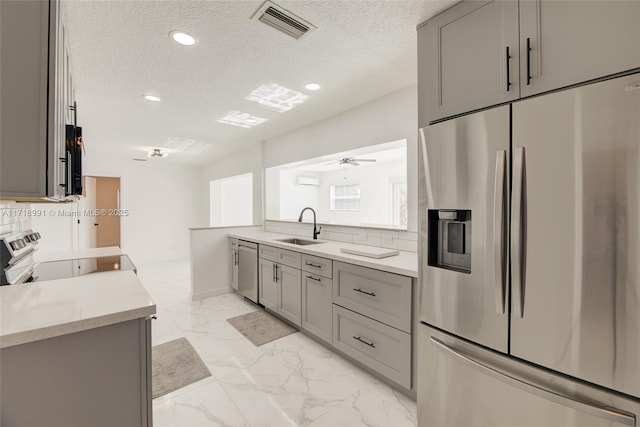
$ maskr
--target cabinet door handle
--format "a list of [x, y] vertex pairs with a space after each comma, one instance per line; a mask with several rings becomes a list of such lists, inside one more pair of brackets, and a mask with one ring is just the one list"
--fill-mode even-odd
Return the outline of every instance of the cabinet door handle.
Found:
[[530, 85], [531, 81], [531, 75], [530, 58], [532, 49], [531, 48], [531, 39], [527, 37], [526, 42], [527, 57], [526, 66], [526, 74], [527, 72], [526, 81], [526, 85]]
[[373, 292], [368, 292], [363, 290], [359, 288], [353, 288], [353, 291], [359, 292], [373, 297], [376, 297], [376, 294]]
[[375, 343], [373, 342], [368, 341], [364, 339], [360, 336], [353, 336], [353, 340], [354, 339], [369, 346], [369, 347], [376, 348]]
[[278, 282], [279, 278], [278, 272], [279, 268], [279, 265], [277, 264], [275, 264], [275, 281]]
[[276, 264], [272, 264], [272, 278], [275, 283], [277, 281], [276, 268]]
[[309, 266], [317, 268], [321, 268], [323, 266], [319, 265], [313, 263], [307, 262], [305, 262], [306, 265]]
[[321, 279], [312, 277], [313, 276], [307, 275], [306, 278], [319, 282], [321, 282]]
[[507, 46], [506, 49], [506, 91], [509, 92], [511, 84], [510, 79], [510, 58], [511, 58], [509, 50], [509, 46]]

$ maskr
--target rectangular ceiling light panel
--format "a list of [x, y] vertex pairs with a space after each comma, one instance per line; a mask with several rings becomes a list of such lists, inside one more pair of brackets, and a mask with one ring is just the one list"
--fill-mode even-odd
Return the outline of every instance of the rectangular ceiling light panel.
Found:
[[283, 8], [269, 1], [265, 1], [252, 17], [252, 20], [256, 18], [260, 21], [296, 39], [299, 39], [315, 28], [312, 24]]
[[220, 123], [246, 128], [251, 128], [265, 122], [267, 119], [240, 112], [240, 111], [233, 110], [228, 112], [225, 116], [219, 118], [216, 120]]
[[282, 113], [292, 109], [309, 99], [307, 95], [292, 89], [290, 89], [275, 83], [268, 83], [262, 85], [250, 93], [245, 99], [256, 102], [260, 104]]

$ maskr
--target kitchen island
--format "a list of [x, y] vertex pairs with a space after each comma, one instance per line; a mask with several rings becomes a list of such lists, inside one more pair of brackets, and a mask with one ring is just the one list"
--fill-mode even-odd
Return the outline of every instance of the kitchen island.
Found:
[[0, 425], [95, 426], [151, 426], [151, 341], [150, 318], [156, 311], [155, 304], [133, 271], [109, 271], [71, 278], [4, 286], [0, 289], [0, 364], [2, 402], [0, 412]]

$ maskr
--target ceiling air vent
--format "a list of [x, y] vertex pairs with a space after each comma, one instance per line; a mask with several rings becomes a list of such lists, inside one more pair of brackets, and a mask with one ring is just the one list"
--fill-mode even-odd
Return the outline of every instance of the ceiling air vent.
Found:
[[269, 1], [265, 1], [252, 17], [252, 19], [257, 19], [262, 22], [287, 34], [295, 39], [299, 39], [316, 27], [303, 19]]

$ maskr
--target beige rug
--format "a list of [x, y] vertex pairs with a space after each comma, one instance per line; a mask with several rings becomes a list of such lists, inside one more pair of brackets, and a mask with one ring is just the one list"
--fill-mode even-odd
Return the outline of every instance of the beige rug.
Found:
[[278, 319], [264, 310], [259, 310], [250, 313], [228, 319], [227, 320], [231, 325], [241, 333], [256, 346], [260, 346], [298, 331], [295, 328]]
[[158, 345], [152, 347], [152, 394], [153, 398], [161, 396], [212, 375], [198, 354], [187, 339], [183, 337]]

